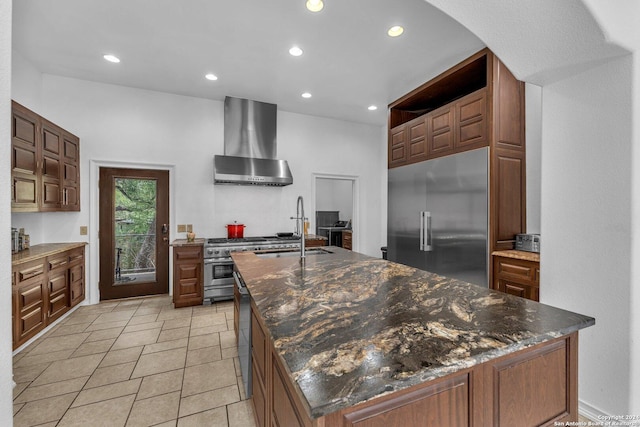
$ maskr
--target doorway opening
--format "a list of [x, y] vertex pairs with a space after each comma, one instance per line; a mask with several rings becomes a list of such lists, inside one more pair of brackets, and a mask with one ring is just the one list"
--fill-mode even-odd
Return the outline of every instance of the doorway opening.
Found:
[[343, 246], [341, 227], [345, 227], [352, 231], [352, 249], [357, 250], [359, 237], [358, 196], [358, 177], [354, 176], [322, 174], [314, 174], [313, 187], [314, 194], [315, 212], [310, 216], [314, 221], [312, 230], [315, 234], [329, 238], [328, 245]]
[[100, 194], [99, 207], [100, 273], [99, 287], [101, 300], [168, 293], [169, 261], [169, 172], [165, 170], [112, 168], [100, 167], [99, 190]]

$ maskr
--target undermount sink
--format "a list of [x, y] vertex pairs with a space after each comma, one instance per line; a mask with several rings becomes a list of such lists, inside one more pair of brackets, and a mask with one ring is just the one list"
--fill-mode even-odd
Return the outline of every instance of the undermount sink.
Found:
[[[288, 251], [267, 251], [259, 253], [256, 253], [256, 256], [260, 258], [270, 258], [291, 257], [300, 256], [300, 249]], [[305, 250], [305, 256], [314, 255], [330, 254], [334, 253], [327, 250], [319, 248], [313, 248]]]

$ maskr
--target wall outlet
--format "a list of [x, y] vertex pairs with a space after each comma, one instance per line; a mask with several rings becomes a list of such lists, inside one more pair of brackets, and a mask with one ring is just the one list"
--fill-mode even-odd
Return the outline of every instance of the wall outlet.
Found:
[[88, 233], [88, 227], [86, 226], [80, 226], [80, 235], [87, 235]]
[[182, 232], [186, 232], [186, 225], [182, 224], [179, 224], [177, 227], [177, 232], [181, 233]]
[[186, 232], [191, 232], [193, 231], [193, 227], [192, 224], [187, 224], [186, 227]]

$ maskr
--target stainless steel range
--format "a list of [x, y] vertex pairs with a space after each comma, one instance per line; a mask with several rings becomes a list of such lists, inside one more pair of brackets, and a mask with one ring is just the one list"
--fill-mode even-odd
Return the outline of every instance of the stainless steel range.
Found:
[[229, 253], [237, 251], [249, 251], [271, 249], [300, 248], [300, 236], [278, 236], [248, 237], [236, 239], [218, 238], [207, 239], [204, 245], [204, 299], [205, 303], [233, 299], [233, 262]]

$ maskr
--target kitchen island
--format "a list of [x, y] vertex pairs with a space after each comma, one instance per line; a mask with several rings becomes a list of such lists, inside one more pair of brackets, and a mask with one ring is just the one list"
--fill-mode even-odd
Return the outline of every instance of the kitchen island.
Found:
[[338, 426], [515, 425], [530, 426], [577, 420], [577, 331], [596, 323], [592, 318], [383, 260], [334, 247], [326, 247], [331, 253], [308, 256], [302, 268], [298, 257], [262, 258], [250, 252], [232, 254], [237, 269], [246, 284], [252, 299], [253, 400], [258, 426]]

